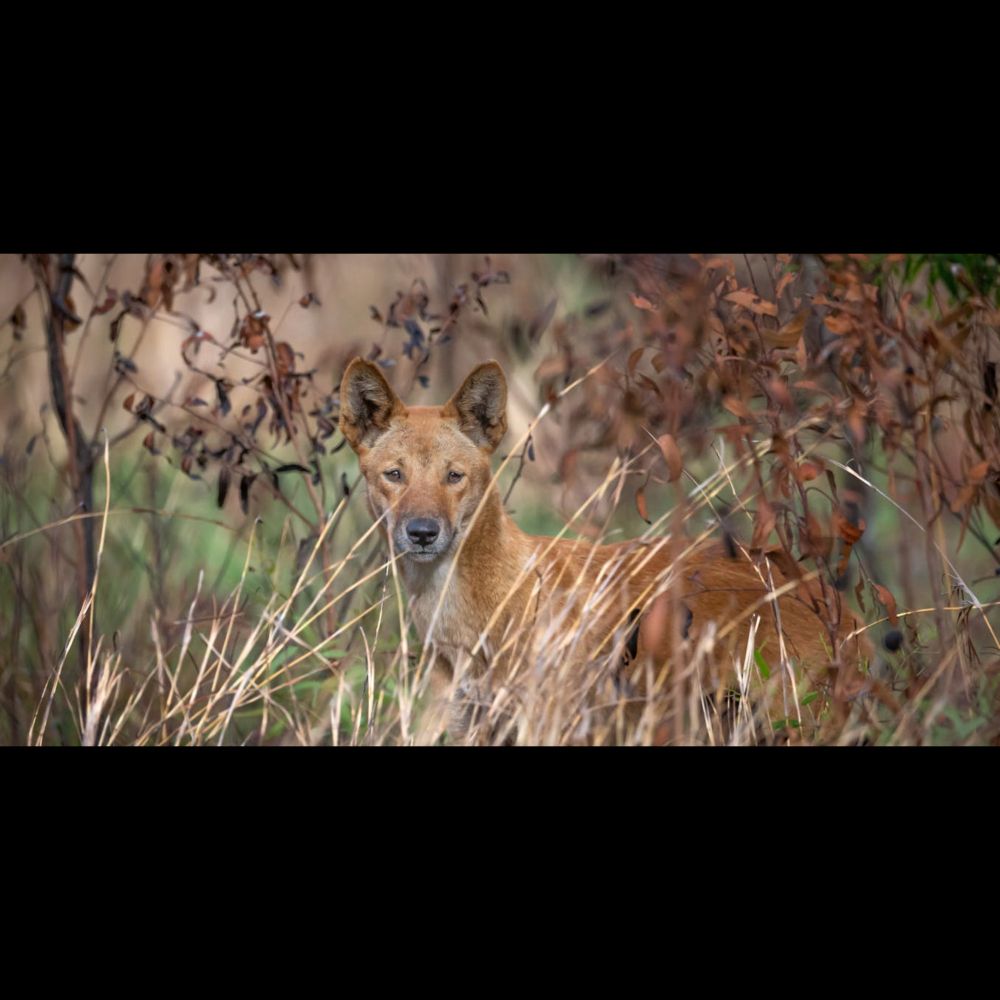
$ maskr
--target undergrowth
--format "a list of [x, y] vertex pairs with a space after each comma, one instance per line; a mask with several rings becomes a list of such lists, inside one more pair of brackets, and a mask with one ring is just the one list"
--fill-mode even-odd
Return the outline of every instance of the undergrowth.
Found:
[[[323, 310], [329, 289], [314, 287], [316, 262], [263, 256], [150, 255], [134, 292], [111, 290], [117, 262], [38, 255], [4, 263], [31, 273], [31, 289], [11, 311], [3, 377], [10, 388], [0, 521], [0, 741], [36, 745], [409, 744], [457, 742], [445, 727], [457, 699], [476, 721], [460, 742], [536, 744], [980, 744], [1000, 739], [996, 632], [1000, 461], [998, 449], [996, 263], [992, 258], [888, 255], [805, 257], [608, 256], [571, 261], [451, 259], [445, 282], [418, 280], [368, 310], [369, 328], [298, 348], [295, 318]], [[844, 608], [863, 622], [865, 685], [838, 695], [834, 663], [823, 673], [755, 644], [756, 622], [718, 622], [654, 671], [640, 704], [614, 680], [621, 650], [593, 651], [587, 669], [568, 668], [579, 634], [509, 635], [514, 674], [459, 677], [449, 710], [431, 682], [431, 653], [411, 625], [405, 592], [337, 428], [339, 375], [357, 352], [380, 363], [400, 394], [447, 398], [459, 358], [484, 359], [499, 358], [518, 387], [519, 416], [496, 465], [501, 494], [524, 528], [593, 541], [727, 538], [743, 557], [808, 582], [833, 634]], [[29, 412], [15, 384], [31, 350], [44, 354], [45, 407]], [[203, 329], [204, 289], [232, 304], [228, 333]], [[177, 373], [147, 368], [142, 350], [170, 335], [176, 341]], [[713, 651], [740, 625], [750, 625], [749, 640], [720, 665]]]

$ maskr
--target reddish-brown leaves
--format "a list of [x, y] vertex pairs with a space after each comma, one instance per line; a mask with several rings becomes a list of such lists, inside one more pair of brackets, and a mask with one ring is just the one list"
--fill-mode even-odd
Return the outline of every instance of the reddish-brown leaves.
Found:
[[275, 356], [277, 371], [279, 378], [283, 378], [295, 370], [295, 356], [294, 351], [289, 343], [282, 341], [275, 344]]
[[795, 466], [795, 475], [799, 483], [804, 483], [812, 480], [818, 477], [825, 467], [820, 461], [805, 460]]
[[680, 478], [683, 468], [682, 456], [676, 441], [671, 434], [667, 433], [656, 439], [669, 470], [669, 481], [673, 482]]
[[652, 523], [648, 514], [648, 508], [645, 491], [645, 487], [642, 486], [637, 489], [635, 496], [636, 509], [642, 519], [648, 524]]
[[874, 592], [879, 602], [886, 610], [891, 625], [895, 626], [898, 624], [897, 605], [894, 597], [887, 588], [879, 584], [873, 582], [872, 585]]
[[783, 291], [798, 275], [792, 271], [786, 271], [778, 280], [775, 290], [776, 297], [780, 299]]
[[953, 513], [959, 513], [975, 496], [984, 482], [989, 471], [990, 463], [985, 460], [972, 466], [968, 471], [966, 481], [951, 501], [949, 507]]
[[656, 309], [649, 300], [643, 296], [630, 292], [629, 295], [633, 305], [639, 310], [652, 312]]
[[836, 571], [837, 577], [842, 577], [846, 574], [849, 560], [853, 547], [861, 539], [866, 527], [866, 523], [864, 519], [857, 515], [856, 510], [852, 504], [848, 504], [848, 513], [838, 508], [834, 510], [832, 518], [833, 531], [842, 541], [841, 552]]
[[105, 300], [102, 304], [98, 305], [95, 304], [91, 311], [91, 315], [102, 315], [110, 311], [118, 301], [118, 296], [115, 290], [108, 288]]
[[847, 545], [852, 546], [860, 540], [866, 527], [866, 522], [862, 519], [858, 518], [854, 520], [850, 519], [839, 510], [835, 510], [833, 514], [833, 526], [836, 533]]
[[850, 333], [854, 328], [854, 322], [851, 316], [842, 312], [825, 316], [824, 319], [824, 325], [833, 333], [839, 335], [844, 335]]
[[777, 305], [761, 298], [749, 289], [739, 289], [722, 296], [725, 300], [745, 308], [758, 315], [777, 316]]
[[63, 328], [65, 332], [70, 332], [79, 328], [82, 322], [77, 314], [74, 302], [71, 296], [67, 295], [65, 299], [64, 308], [59, 309], [64, 319], [64, 324]]
[[241, 343], [254, 354], [266, 343], [266, 324], [270, 317], [266, 313], [256, 312], [245, 316], [239, 327], [238, 334]]
[[732, 396], [726, 396], [722, 402], [724, 407], [732, 414], [742, 419], [752, 419], [752, 413], [747, 405], [742, 399]]
[[979, 485], [983, 483], [989, 470], [989, 461], [983, 461], [976, 464], [969, 469], [969, 482], [975, 485]]
[[164, 273], [164, 266], [163, 261], [153, 261], [148, 268], [144, 286], [139, 297], [151, 308], [159, 304]]
[[762, 549], [775, 526], [776, 518], [775, 510], [765, 498], [761, 497], [757, 504], [757, 509], [754, 524], [751, 546], [756, 549]]
[[831, 554], [833, 546], [833, 537], [817, 515], [811, 512], [800, 522], [800, 548], [803, 556], [827, 559]]
[[867, 424], [866, 426], [867, 407], [861, 402], [856, 402], [849, 410], [846, 422], [848, 428], [856, 443], [860, 445], [865, 441]]
[[806, 313], [802, 311], [777, 331], [767, 330], [762, 331], [762, 338], [769, 347], [789, 348], [798, 344], [805, 326]]

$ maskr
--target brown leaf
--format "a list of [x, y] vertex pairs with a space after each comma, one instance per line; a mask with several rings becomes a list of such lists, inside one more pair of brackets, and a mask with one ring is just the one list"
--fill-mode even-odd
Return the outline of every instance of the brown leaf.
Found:
[[813, 461], [806, 460], [800, 463], [796, 468], [796, 479], [801, 483], [812, 480], [818, 477], [821, 472], [823, 467], [819, 464]]
[[857, 523], [853, 524], [841, 511], [835, 510], [833, 516], [833, 525], [836, 532], [848, 546], [852, 546], [859, 541], [866, 527], [865, 519], [858, 518]]
[[279, 377], [283, 377], [289, 373], [294, 371], [295, 360], [294, 351], [288, 342], [281, 341], [275, 344], [275, 355], [277, 370]]
[[149, 270], [147, 275], [148, 293], [145, 297], [146, 303], [152, 306], [154, 303], [151, 296], [154, 296], [160, 289], [163, 283], [164, 271], [164, 263], [161, 259], [153, 263]]
[[768, 390], [780, 407], [789, 408], [793, 407], [793, 400], [786, 383], [781, 378], [775, 377], [770, 380], [768, 384]]
[[891, 625], [895, 626], [898, 624], [897, 607], [895, 599], [889, 590], [885, 587], [876, 583], [872, 584], [876, 596], [878, 600], [885, 608]]
[[805, 520], [805, 530], [800, 539], [803, 555], [816, 556], [826, 559], [830, 556], [833, 545], [833, 540], [818, 517], [810, 511]]
[[109, 338], [113, 343], [118, 341], [120, 333], [121, 326], [126, 315], [127, 315], [127, 311], [123, 310], [111, 323], [109, 331]]
[[632, 351], [628, 359], [627, 365], [627, 369], [629, 377], [634, 377], [636, 367], [644, 351], [644, 347], [640, 347]]
[[640, 517], [648, 524], [652, 523], [648, 515], [648, 510], [645, 492], [645, 486], [637, 488], [635, 499], [636, 507]]
[[862, 444], [865, 440], [866, 435], [865, 430], [865, 409], [859, 404], [854, 404], [848, 414], [846, 422], [849, 430], [857, 443]]
[[72, 296], [67, 295], [65, 299], [66, 312], [64, 312], [64, 331], [69, 332], [75, 330], [81, 325]]
[[629, 295], [633, 305], [638, 309], [645, 311], [655, 311], [655, 308], [651, 302], [643, 296], [630, 292]]
[[975, 485], [979, 485], [984, 481], [989, 470], [989, 461], [983, 461], [971, 467], [968, 474], [970, 483]]
[[560, 376], [565, 375], [569, 369], [569, 365], [566, 357], [563, 353], [549, 357], [543, 360], [539, 365], [534, 374], [534, 378], [539, 382], [543, 382], [547, 379]]
[[680, 476], [683, 469], [683, 460], [678, 446], [672, 434], [663, 434], [656, 440], [670, 471], [669, 481], [674, 483]]
[[972, 499], [975, 494], [976, 488], [973, 484], [965, 484], [959, 491], [949, 504], [950, 510], [954, 513], [959, 513]]
[[746, 435], [750, 434], [756, 429], [754, 424], [736, 423], [738, 424], [720, 425], [714, 426], [712, 429], [713, 433], [725, 435], [731, 444], [739, 450], [741, 447], [741, 443], [740, 439]]
[[767, 500], [761, 497], [757, 505], [757, 510], [751, 544], [755, 548], [762, 548], [774, 528], [776, 516], [773, 508]]
[[746, 403], [737, 397], [733, 396], [726, 396], [723, 400], [723, 407], [736, 416], [745, 419], [753, 419], [753, 415]]
[[805, 324], [806, 312], [802, 311], [777, 331], [769, 330], [762, 331], [762, 337], [766, 345], [770, 347], [789, 348], [797, 344], [801, 337]]
[[101, 315], [110, 311], [118, 301], [118, 297], [116, 292], [109, 288], [107, 291], [107, 296], [102, 305], [96, 305], [92, 308], [91, 315]]
[[777, 305], [761, 298], [748, 289], [739, 289], [723, 296], [723, 298], [745, 308], [758, 315], [777, 316]]
[[855, 596], [862, 613], [866, 613], [866, 610], [863, 598], [863, 589], [864, 582], [863, 578], [859, 576], [857, 584], [854, 590]]
[[132, 405], [134, 401], [136, 395], [134, 392], [127, 396], [124, 401], [122, 405], [125, 410], [131, 413], [132, 411]]
[[270, 317], [254, 314], [249, 314], [244, 317], [239, 329], [239, 336], [243, 345], [249, 349], [251, 353], [255, 353], [265, 344], [265, 320]]
[[776, 297], [780, 298], [783, 291], [797, 276], [796, 272], [787, 271], [779, 278], [775, 290]]
[[852, 331], [854, 327], [854, 322], [850, 314], [842, 313], [833, 314], [826, 316], [823, 321], [827, 328], [833, 333], [839, 335], [843, 335]]
[[801, 371], [804, 372], [808, 369], [808, 358], [805, 341], [805, 337], [800, 337], [795, 350], [796, 363]]

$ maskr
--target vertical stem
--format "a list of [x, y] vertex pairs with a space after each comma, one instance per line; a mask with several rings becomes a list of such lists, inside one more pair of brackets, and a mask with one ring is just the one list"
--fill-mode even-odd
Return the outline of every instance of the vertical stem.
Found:
[[[77, 511], [90, 512], [93, 508], [93, 462], [91, 450], [81, 426], [73, 411], [73, 387], [69, 376], [65, 350], [65, 319], [70, 314], [69, 295], [73, 281], [75, 254], [65, 253], [58, 256], [58, 271], [45, 284], [49, 302], [49, 310], [46, 334], [49, 374], [54, 406], [67, 444], [69, 474]], [[87, 599], [95, 572], [94, 524], [92, 519], [82, 518], [72, 522], [78, 552], [76, 569], [78, 597], [82, 606]], [[87, 664], [90, 658], [89, 635], [93, 633], [88, 621], [81, 629], [80, 661], [82, 698], [85, 706], [89, 696], [85, 681]], [[92, 678], [92, 686], [97, 684], [96, 668]]]

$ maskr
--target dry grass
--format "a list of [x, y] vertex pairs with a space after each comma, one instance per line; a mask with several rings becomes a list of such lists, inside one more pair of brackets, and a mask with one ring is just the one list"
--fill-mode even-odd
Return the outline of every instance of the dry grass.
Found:
[[[326, 568], [318, 568], [318, 555], [348, 502], [345, 497], [326, 519], [286, 597], [273, 596], [252, 617], [244, 612], [247, 574], [255, 551], [252, 532], [237, 585], [223, 602], [206, 614], [202, 600], [203, 573], [198, 575], [178, 644], [166, 648], [155, 616], [148, 621], [154, 660], [130, 665], [103, 634], [80, 641], [100, 595], [111, 491], [110, 451], [104, 447], [105, 506], [101, 518], [97, 570], [93, 585], [69, 632], [56, 669], [45, 684], [27, 736], [32, 746], [60, 740], [49, 721], [66, 708], [82, 745], [214, 745], [273, 742], [272, 725], [283, 744], [382, 745], [457, 743], [468, 745], [649, 745], [666, 742], [712, 746], [791, 742], [849, 744], [926, 742], [936, 714], [947, 706], [949, 695], [938, 683], [962, 660], [959, 642], [924, 682], [912, 704], [893, 714], [865, 693], [855, 698], [845, 725], [832, 719], [828, 692], [803, 689], [801, 665], [790, 660], [782, 644], [778, 662], [764, 667], [754, 648], [761, 614], [778, 614], [777, 598], [793, 584], [778, 589], [761, 576], [769, 592], [739, 618], [712, 624], [646, 678], [646, 697], [622, 690], [617, 679], [630, 608], [621, 613], [615, 644], [603, 650], [581, 650], [584, 631], [568, 629], [557, 613], [535, 616], [549, 625], [512, 628], [489, 657], [506, 665], [502, 674], [471, 675], [472, 657], [488, 645], [486, 631], [458, 668], [450, 691], [433, 691], [429, 680], [434, 645], [422, 646], [413, 634], [394, 558], [387, 556], [375, 521]], [[691, 538], [684, 555], [719, 529], [714, 502], [732, 489], [733, 478], [765, 454], [767, 441], [728, 463], [719, 449], [717, 470], [691, 487], [681, 506], [665, 511], [643, 533], [651, 557], [667, 539], [667, 530], [705, 523]], [[554, 539], [589, 519], [604, 497], [619, 497], [644, 452], [615, 463]], [[609, 580], [642, 567], [623, 556], [580, 597], [587, 616], [598, 616], [619, 597]], [[97, 683], [84, 705], [78, 690], [64, 684], [65, 666], [78, 642], [87, 649], [86, 684]], [[749, 619], [746, 646], [731, 657], [728, 670], [720, 670], [714, 648]], [[673, 585], [673, 566], [667, 566], [646, 589], [636, 604], [640, 609]], [[551, 408], [545, 405], [495, 472], [494, 485]], [[942, 609], [962, 614], [974, 607], [989, 628], [986, 611], [1000, 602], [982, 604], [962, 580], [970, 602]], [[317, 643], [304, 636], [333, 609], [339, 609], [336, 627]], [[467, 723], [467, 731], [456, 740], [446, 728], [458, 716]], [[253, 716], [255, 727], [236, 732], [234, 718]], [[898, 612], [900, 619], [935, 613], [931, 607]], [[321, 698], [306, 695], [311, 682], [321, 681]], [[880, 617], [857, 631], [869, 631], [888, 620]], [[328, 652], [339, 644], [355, 649], [352, 654]], [[582, 654], [590, 661], [585, 670], [573, 665]], [[915, 707], [937, 697], [929, 713]], [[574, 392], [590, 372], [562, 391]], [[387, 633], [395, 649], [379, 649]], [[533, 574], [528, 564], [516, 584]], [[603, 531], [594, 538], [594, 547], [606, 540]], [[579, 592], [586, 569], [572, 585]]]
[[[870, 644], [865, 689], [842, 701], [781, 646], [764, 657], [754, 643], [759, 623], [780, 619], [779, 590], [761, 562], [765, 597], [739, 619], [710, 623], [669, 662], [649, 665], [641, 696], [617, 677], [630, 616], [674, 583], [668, 565], [621, 614], [613, 643], [597, 650], [552, 607], [490, 645], [485, 635], [458, 667], [450, 692], [432, 688], [433, 645], [414, 631], [393, 555], [359, 506], [355, 484], [332, 473], [272, 492], [282, 520], [256, 496], [270, 483], [259, 471], [246, 532], [158, 496], [153, 474], [146, 506], [135, 501], [135, 469], [105, 431], [93, 476], [101, 507], [82, 515], [68, 499], [64, 459], [51, 424], [39, 440], [57, 476], [43, 489], [31, 481], [22, 443], [7, 446], [0, 564], [7, 590], [0, 686], [9, 740], [37, 745], [413, 745], [427, 743], [551, 745], [988, 744], [1000, 738], [994, 579], [1000, 438], [994, 417], [997, 312], [979, 296], [930, 317], [906, 306], [906, 288], [889, 280], [879, 311], [852, 262], [837, 260], [814, 301], [835, 332], [806, 345], [800, 312], [758, 315], [750, 297], [719, 312], [729, 285], [641, 278], [628, 286], [596, 284], [628, 319], [587, 334], [579, 319], [559, 315], [549, 332], [527, 334], [527, 362], [506, 358], [521, 416], [493, 479], [504, 495], [553, 503], [552, 478], [560, 483], [560, 537], [577, 536], [585, 544], [639, 537], [645, 558], [670, 539], [684, 539], [681, 557], [721, 531], [751, 563], [764, 547], [795, 560], [833, 608], [842, 597], [858, 606]], [[625, 555], [584, 589], [585, 572], [571, 583], [587, 615], [597, 615], [617, 601], [608, 579], [639, 571], [639, 559]], [[85, 521], [96, 527], [94, 576], [81, 592], [71, 531]], [[271, 417], [300, 421], [310, 436], [319, 421], [293, 394], [265, 390]], [[259, 449], [274, 470], [280, 460], [309, 467], [308, 438], [289, 436], [287, 458]], [[198, 457], [195, 437], [157, 431], [160, 448], [174, 442], [176, 463]], [[185, 551], [186, 527], [228, 543], [225, 553]], [[680, 443], [684, 476], [665, 475], [664, 432]], [[218, 431], [220, 413], [186, 405], [182, 418]], [[249, 452], [220, 461], [237, 477], [251, 475]], [[145, 588], [123, 582], [127, 561], [144, 564]], [[316, 389], [316, 414], [335, 417], [335, 398]], [[184, 394], [149, 411], [165, 422]], [[472, 657], [481, 653], [497, 667], [473, 676]], [[57, 498], [43, 522], [38, 497], [47, 490]], [[234, 279], [254, 314], [250, 278]], [[446, 731], [457, 717], [469, 725], [461, 738]], [[100, 412], [125, 412], [110, 392]], [[230, 555], [241, 570], [221, 585]], [[856, 575], [844, 591], [840, 560]], [[525, 411], [537, 385], [542, 405]]]

